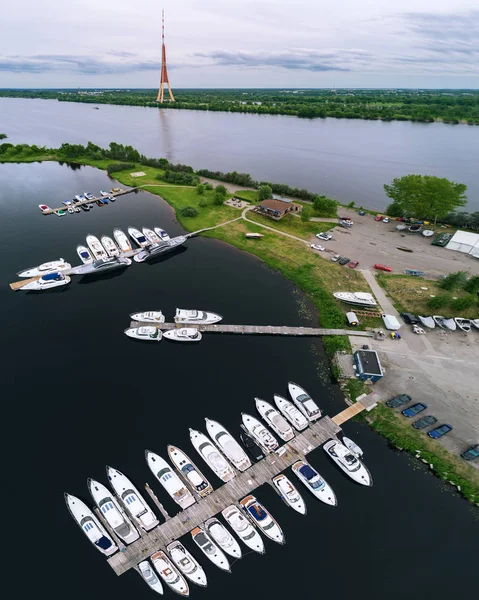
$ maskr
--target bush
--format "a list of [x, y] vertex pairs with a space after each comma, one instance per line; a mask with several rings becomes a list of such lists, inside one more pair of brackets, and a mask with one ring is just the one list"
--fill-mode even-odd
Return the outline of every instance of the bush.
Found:
[[471, 293], [472, 294], [476, 294], [479, 290], [479, 276], [473, 276], [465, 283], [463, 289], [467, 292]]
[[180, 210], [181, 215], [185, 217], [196, 217], [198, 214], [198, 212], [195, 207], [188, 206]]
[[206, 183], [205, 185], [204, 183], [205, 190], [206, 190], [210, 191], [214, 189], [212, 184], [210, 183]]
[[448, 275], [439, 282], [439, 286], [443, 289], [450, 291], [456, 289], [464, 287], [467, 280], [467, 276], [466, 272], [462, 271], [457, 271], [459, 272], [452, 273]]
[[225, 196], [220, 193], [219, 194], [217, 190], [215, 191], [214, 200], [214, 204], [217, 205], [223, 205], [223, 204], [225, 200]]
[[302, 211], [301, 212], [301, 220], [305, 222], [309, 221], [312, 215], [312, 210], [308, 207], [303, 207]]
[[352, 201], [348, 204], [347, 203], [347, 207], [349, 208], [353, 208], [355, 207], [355, 203], [356, 202]]
[[208, 202], [207, 202], [206, 198], [202, 197], [198, 203], [199, 207], [203, 208], [207, 206], [208, 206]]
[[432, 309], [436, 309], [441, 308], [448, 304], [449, 300], [449, 296], [447, 295], [439, 295], [429, 299], [427, 302], [427, 306]]
[[197, 186], [200, 182], [198, 176], [192, 173], [180, 171], [172, 171], [168, 170], [162, 175], [157, 175], [157, 179], [171, 183], [183, 185], [193, 186]]
[[121, 171], [132, 169], [135, 167], [135, 163], [116, 163], [114, 164], [108, 164], [107, 166], [107, 170], [108, 174]]
[[338, 203], [334, 200], [325, 196], [316, 195], [313, 201], [315, 211], [319, 216], [328, 217], [333, 217], [337, 216], [337, 211]]
[[205, 186], [202, 184], [198, 184], [196, 188], [196, 190], [199, 195], [203, 195], [205, 191]]
[[259, 187], [258, 194], [258, 201], [261, 202], [267, 199], [273, 198], [272, 197], [273, 193], [272, 188], [268, 185], [262, 185]]
[[451, 301], [450, 305], [452, 309], [459, 311], [468, 309], [472, 307], [476, 304], [476, 299], [472, 296], [465, 296], [467, 297], [458, 298]]
[[221, 195], [223, 199], [223, 201], [227, 194], [227, 190], [225, 186], [221, 184], [219, 185], [217, 185], [215, 189], [215, 195]]

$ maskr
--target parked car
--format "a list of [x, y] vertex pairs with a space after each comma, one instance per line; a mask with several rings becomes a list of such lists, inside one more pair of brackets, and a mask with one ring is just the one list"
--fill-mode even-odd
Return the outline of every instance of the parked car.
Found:
[[350, 228], [353, 224], [353, 222], [352, 221], [348, 221], [340, 220], [338, 224], [343, 227], [346, 228]]
[[351, 261], [348, 265], [349, 268], [354, 268], [352, 269], [356, 268], [359, 263], [359, 261], [353, 260], [355, 261]]
[[479, 456], [479, 444], [478, 444], [471, 446], [469, 449], [462, 453], [460, 455], [463, 459], [469, 461], [477, 459]]
[[331, 261], [336, 262], [341, 258], [341, 255], [338, 254], [334, 255], [331, 259]]
[[419, 413], [423, 411], [427, 408], [427, 405], [422, 403], [417, 403], [408, 408], [403, 410], [402, 413], [405, 417], [412, 417]]
[[396, 396], [389, 400], [385, 402], [386, 406], [387, 406], [391, 408], [395, 408], [407, 403], [411, 402], [412, 399], [410, 395], [405, 394], [401, 394], [401, 395]]
[[382, 219], [383, 218], [379, 215], [378, 214], [375, 218], [375, 221], [381, 221]]
[[390, 219], [386, 217], [381, 220], [385, 223], [389, 223]]
[[391, 272], [392, 270], [392, 268], [388, 266], [381, 264], [378, 263], [374, 265], [374, 267], [375, 269], [384, 271]]
[[404, 312], [399, 314], [402, 317], [406, 324], [410, 324], [412, 325], [416, 324], [420, 324], [420, 320], [414, 315], [410, 313]]
[[358, 213], [360, 216], [364, 216], [366, 214], [365, 211], [360, 210]]
[[453, 428], [450, 424], [445, 424], [441, 426], [434, 429], [433, 429], [426, 434], [433, 439], [437, 439], [445, 435], [450, 432]]
[[413, 423], [412, 422], [412, 426], [416, 429], [420, 430], [423, 429], [428, 426], [431, 425], [435, 424], [437, 422], [437, 418], [431, 415], [430, 415], [422, 417]]
[[326, 248], [322, 246], [317, 244], [311, 244], [311, 248], [318, 251], [324, 251], [325, 249]]
[[343, 257], [339, 259], [338, 263], [343, 266], [350, 262], [350, 259], [346, 257]]
[[349, 217], [344, 216], [340, 216], [339, 219], [340, 220], [348, 221], [352, 221], [353, 220]]
[[332, 237], [332, 235], [326, 232], [321, 232], [323, 233], [316, 234], [316, 236], [317, 238], [325, 241], [329, 241]]

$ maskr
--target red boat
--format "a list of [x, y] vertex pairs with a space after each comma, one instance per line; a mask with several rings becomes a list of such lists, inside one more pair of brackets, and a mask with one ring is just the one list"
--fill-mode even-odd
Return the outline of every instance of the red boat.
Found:
[[48, 211], [51, 210], [50, 207], [44, 204], [40, 204], [39, 207], [42, 212]]

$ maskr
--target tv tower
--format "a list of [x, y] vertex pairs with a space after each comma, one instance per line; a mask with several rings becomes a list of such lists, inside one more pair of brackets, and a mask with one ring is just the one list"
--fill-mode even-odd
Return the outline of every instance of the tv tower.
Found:
[[166, 51], [164, 39], [164, 8], [162, 11], [162, 58], [161, 73], [160, 84], [157, 98], [157, 102], [162, 103], [164, 102], [164, 86], [166, 85], [168, 88], [170, 98], [170, 102], [176, 102], [172, 92], [168, 77], [166, 59]]

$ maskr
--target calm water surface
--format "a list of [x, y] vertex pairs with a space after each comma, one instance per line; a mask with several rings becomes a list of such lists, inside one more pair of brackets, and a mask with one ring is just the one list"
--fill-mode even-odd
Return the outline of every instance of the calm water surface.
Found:
[[149, 108], [100, 105], [100, 110], [93, 110], [92, 105], [59, 102], [52, 100], [0, 99], [0, 132], [8, 133], [11, 143], [31, 143], [56, 147], [65, 142], [85, 144], [88, 140], [105, 147], [112, 141], [132, 145], [148, 156], [165, 156], [170, 160], [213, 170], [247, 172], [259, 180], [281, 182], [329, 195], [345, 203], [352, 201], [369, 208], [383, 209], [389, 202], [382, 187], [396, 177], [416, 173], [445, 177], [468, 185], [469, 203], [467, 209], [472, 212], [479, 210], [479, 127], [455, 125], [334, 119], [305, 120], [294, 117], [180, 110], [157, 110]]
[[[217, 419], [237, 435], [242, 411], [254, 413], [254, 396], [270, 400], [275, 392], [286, 395], [288, 379], [303, 383], [326, 412], [333, 415], [344, 407], [338, 388], [330, 382], [321, 346], [304, 339], [207, 335], [199, 345], [138, 344], [122, 335], [132, 311], [161, 308], [170, 319], [176, 306], [210, 309], [223, 314], [227, 323], [309, 325], [315, 319], [301, 316], [294, 287], [254, 258], [214, 240], [196, 239], [188, 241], [184, 250], [155, 265], [135, 264], [119, 275], [93, 282], [75, 277], [69, 286], [41, 294], [12, 292], [7, 285], [21, 269], [61, 257], [76, 265], [76, 245], [83, 242], [87, 233], [111, 234], [114, 226], [160, 225], [174, 235], [182, 232], [167, 204], [145, 192], [121, 198], [113, 205], [59, 218], [42, 216], [36, 205], [45, 202], [54, 205], [76, 193], [104, 189], [112, 183], [102, 171], [49, 164], [0, 165], [0, 207], [2, 211], [2, 233], [0, 239], [4, 351], [2, 369], [4, 485], [3, 540], [8, 545], [9, 573], [24, 598], [48, 592], [48, 598], [76, 600], [114, 598], [153, 599], [153, 594], [133, 571], [118, 578], [72, 520], [63, 501], [64, 490], [81, 497], [91, 505], [86, 485], [87, 476], [106, 482], [106, 463], [124, 471], [141, 489], [147, 480], [172, 515], [178, 511], [147, 468], [143, 453], [146, 447], [166, 456], [167, 443], [178, 445], [194, 458], [187, 428], [204, 429], [204, 416]], [[370, 490], [354, 484], [333, 466], [319, 448], [309, 458], [338, 493], [339, 507], [330, 508], [304, 493], [309, 515], [302, 517], [286, 506], [270, 487], [263, 486], [256, 493], [281, 524], [287, 539], [285, 547], [266, 541], [267, 555], [245, 554], [226, 575], [201, 557], [187, 535], [184, 541], [205, 567], [209, 582], [208, 589], [192, 588], [192, 598], [235, 599], [268, 597], [305, 599], [366, 597], [371, 599], [450, 598], [450, 584], [457, 598], [472, 597], [477, 568], [478, 516], [474, 509], [408, 457], [391, 451], [384, 440], [362, 425], [350, 423], [344, 429], [363, 447], [375, 484]], [[221, 483], [202, 465], [216, 488]]]

